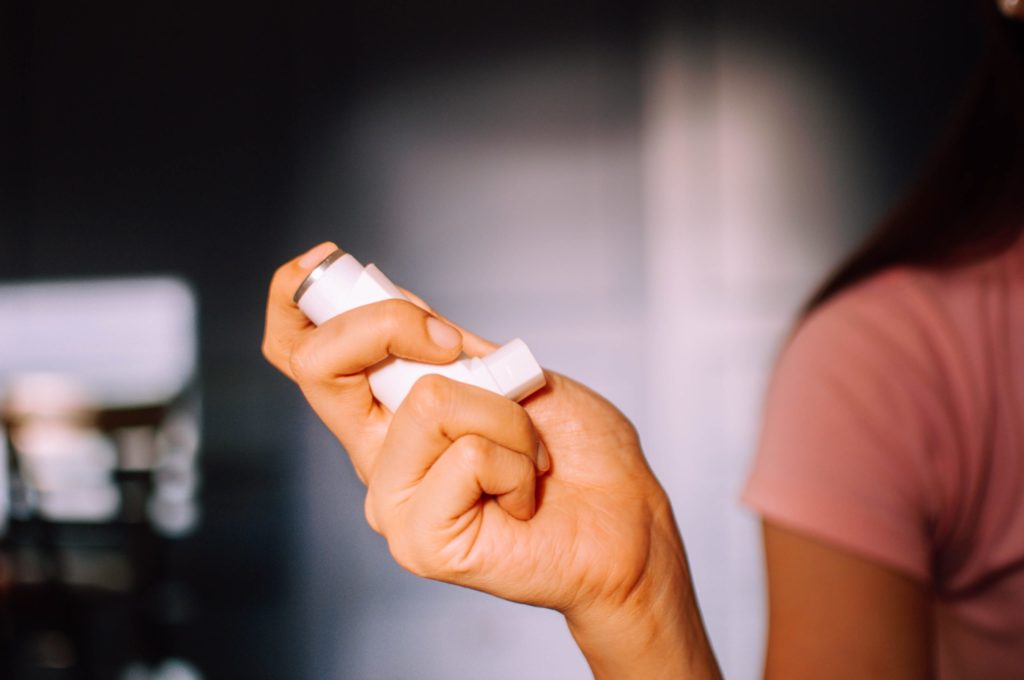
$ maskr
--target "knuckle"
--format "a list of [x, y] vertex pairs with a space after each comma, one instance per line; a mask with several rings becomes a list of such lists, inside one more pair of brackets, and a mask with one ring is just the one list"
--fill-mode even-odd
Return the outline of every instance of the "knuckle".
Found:
[[271, 291], [279, 291], [283, 290], [283, 286], [287, 285], [287, 281], [290, 279], [288, 270], [290, 262], [277, 267], [271, 278], [270, 287]]
[[310, 382], [319, 380], [322, 374], [316, 351], [308, 338], [298, 341], [288, 359], [289, 366], [296, 380], [300, 382]]
[[477, 470], [487, 463], [486, 461], [489, 456], [490, 446], [489, 442], [480, 436], [474, 435], [466, 435], [457, 439], [457, 449], [462, 462], [465, 466], [471, 470]]
[[391, 298], [382, 300], [378, 303], [378, 310], [383, 314], [387, 316], [394, 317], [403, 315], [408, 312], [411, 305], [408, 301], [396, 298]]
[[389, 337], [397, 334], [402, 331], [403, 324], [407, 323], [409, 308], [412, 305], [406, 301], [397, 299], [387, 299], [376, 304], [375, 311], [378, 318], [376, 323]]
[[289, 362], [283, 359], [282, 353], [268, 337], [264, 339], [261, 348], [262, 355], [267, 362], [284, 374], [289, 375]]
[[449, 401], [452, 389], [451, 381], [437, 374], [426, 374], [419, 378], [412, 387], [407, 397], [411, 405], [419, 414], [429, 417], [437, 413], [438, 409]]

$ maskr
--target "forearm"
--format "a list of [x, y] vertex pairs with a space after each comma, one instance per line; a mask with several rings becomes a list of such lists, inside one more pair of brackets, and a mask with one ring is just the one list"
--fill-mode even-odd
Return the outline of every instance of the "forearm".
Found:
[[670, 519], [670, 526], [652, 541], [652, 556], [642, 579], [620, 603], [596, 603], [580, 611], [567, 612], [566, 617], [571, 632], [589, 664], [596, 680], [714, 680], [722, 678], [703, 624], [684, 552], [674, 524]]

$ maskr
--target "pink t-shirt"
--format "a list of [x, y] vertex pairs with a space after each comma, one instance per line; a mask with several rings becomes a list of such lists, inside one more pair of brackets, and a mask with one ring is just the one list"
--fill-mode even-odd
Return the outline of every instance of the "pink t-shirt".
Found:
[[929, 584], [935, 594], [934, 618], [936, 666], [939, 678], [1024, 678], [1024, 243], [1024, 239], [1002, 254], [957, 269], [926, 270], [903, 267], [885, 271], [834, 296], [803, 323], [781, 357], [767, 398], [760, 449], [743, 499], [767, 519], [869, 559]]

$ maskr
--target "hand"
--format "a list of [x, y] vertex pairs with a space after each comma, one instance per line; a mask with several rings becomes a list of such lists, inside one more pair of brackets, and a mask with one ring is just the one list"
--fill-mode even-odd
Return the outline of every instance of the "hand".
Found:
[[[520, 405], [484, 390], [431, 375], [419, 381], [394, 415], [374, 400], [364, 371], [390, 355], [432, 363], [451, 362], [463, 347], [470, 356], [486, 353], [496, 346], [463, 331], [457, 332], [428, 308], [402, 301], [388, 301], [356, 308], [315, 328], [290, 300], [298, 284], [333, 245], [328, 243], [279, 268], [270, 287], [264, 353], [273, 364], [297, 382], [314, 409], [347, 450], [358, 475], [368, 486], [366, 514], [369, 525], [386, 537], [394, 559], [415, 574], [482, 590], [512, 600], [563, 611], [597, 674], [618, 677], [679, 677], [684, 672], [712, 677], [714, 667], [692, 595], [684, 553], [667, 498], [645, 462], [634, 428], [616, 408], [591, 390], [556, 373], [547, 373], [548, 386]], [[538, 455], [538, 440], [548, 449], [550, 462]]]

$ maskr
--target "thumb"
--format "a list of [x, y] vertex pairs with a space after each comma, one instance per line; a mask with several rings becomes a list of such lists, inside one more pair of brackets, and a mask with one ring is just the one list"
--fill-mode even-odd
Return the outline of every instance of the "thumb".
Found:
[[401, 288], [403, 294], [418, 307], [431, 313], [457, 329], [461, 333], [463, 340], [463, 352], [472, 357], [483, 356], [499, 348], [500, 345], [484, 338], [463, 328], [435, 310], [421, 298], [407, 289]]

